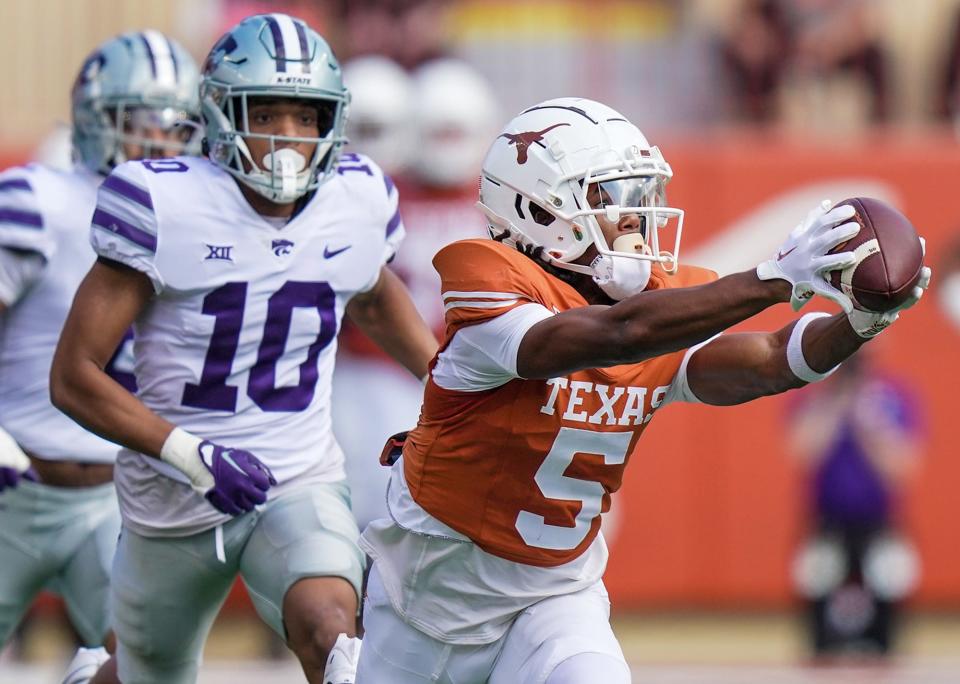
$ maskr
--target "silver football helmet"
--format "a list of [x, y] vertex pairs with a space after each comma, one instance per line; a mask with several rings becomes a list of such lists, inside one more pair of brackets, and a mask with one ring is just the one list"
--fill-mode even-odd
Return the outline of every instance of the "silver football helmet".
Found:
[[[157, 31], [146, 30], [141, 32], [126, 33], [104, 42], [87, 57], [72, 87], [72, 143], [78, 160], [94, 172], [108, 174], [114, 166], [128, 160], [125, 145], [140, 148], [136, 157], [167, 156], [198, 153], [200, 148], [198, 84], [199, 78], [197, 65], [187, 51], [176, 42]], [[164, 132], [164, 136], [153, 135], [158, 130]]]
[[[240, 181], [271, 201], [288, 204], [315, 188], [333, 175], [343, 145], [349, 95], [343, 84], [340, 65], [326, 41], [303, 21], [282, 13], [249, 16], [223, 36], [212, 49], [203, 66], [200, 93], [203, 121], [210, 159]], [[331, 126], [316, 138], [299, 138], [251, 133], [248, 116], [251, 100], [256, 98], [305, 100], [314, 103], [327, 114]], [[300, 168], [253, 159], [245, 140], [251, 138], [269, 139], [271, 153], [267, 157], [272, 160], [280, 159], [278, 142], [316, 143], [316, 153]]]
[[[673, 172], [659, 151], [625, 117], [604, 104], [581, 98], [558, 98], [535, 105], [511, 120], [489, 149], [482, 168], [479, 206], [488, 219], [490, 235], [510, 245], [537, 248], [541, 258], [557, 267], [591, 275], [602, 285], [616, 278], [616, 271], [630, 270], [630, 264], [622, 259], [640, 260], [649, 278], [649, 266], [656, 262], [669, 272], [676, 270], [684, 211], [666, 205], [665, 187]], [[622, 216], [635, 215], [639, 218], [639, 233], [619, 237], [614, 245], [608, 244], [599, 222], [617, 223]], [[675, 240], [671, 248], [664, 248], [659, 231], [675, 223]], [[594, 244], [599, 256], [591, 265], [575, 263]], [[625, 294], [620, 287], [615, 299]]]

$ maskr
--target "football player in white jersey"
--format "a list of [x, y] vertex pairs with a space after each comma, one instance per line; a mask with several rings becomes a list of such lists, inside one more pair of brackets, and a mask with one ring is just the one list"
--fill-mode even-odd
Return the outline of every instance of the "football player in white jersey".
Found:
[[[115, 169], [100, 192], [90, 237], [99, 258], [78, 291], [54, 361], [50, 385], [55, 404], [93, 431], [124, 446], [117, 459], [116, 476], [123, 526], [115, 560], [111, 597], [120, 681], [171, 683], [195, 681], [205, 637], [237, 574], [242, 576], [258, 612], [298, 656], [309, 682], [351, 682], [360, 641], [354, 638], [363, 562], [344, 473], [343, 457], [330, 428], [330, 388], [338, 330], [344, 313], [417, 377], [423, 377], [437, 344], [400, 282], [386, 267], [404, 234], [395, 186], [368, 157], [340, 154], [349, 95], [342, 83], [339, 64], [325, 41], [302, 21], [278, 13], [246, 18], [218, 41], [203, 66], [200, 94], [208, 157], [129, 162]], [[123, 391], [103, 370], [109, 351], [133, 322], [138, 397]]]
[[[121, 523], [111, 475], [118, 446], [80, 428], [51, 404], [48, 387], [49, 369], [60, 332], [76, 289], [96, 258], [89, 244], [89, 223], [95, 207], [98, 187], [114, 166], [129, 159], [180, 154], [192, 144], [199, 151], [198, 125], [180, 125], [199, 117], [198, 68], [184, 48], [154, 30], [120, 35], [100, 45], [85, 61], [72, 90], [72, 140], [77, 164], [65, 170], [37, 164], [9, 169], [0, 174], [0, 427], [11, 435], [0, 439], [0, 626], [0, 646], [7, 640], [39, 590], [48, 586], [63, 596], [72, 623], [87, 646], [100, 646], [108, 633], [107, 604], [109, 569]], [[123, 371], [123, 345], [105, 360], [105, 369], [126, 389], [133, 389], [132, 366]]]

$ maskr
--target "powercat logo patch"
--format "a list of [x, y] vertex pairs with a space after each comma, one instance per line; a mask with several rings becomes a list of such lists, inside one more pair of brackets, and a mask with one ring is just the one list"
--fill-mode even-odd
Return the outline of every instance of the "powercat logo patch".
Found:
[[546, 133], [558, 127], [571, 125], [568, 123], [558, 123], [539, 131], [524, 132], [516, 134], [501, 134], [498, 138], [506, 138], [509, 144], [516, 145], [517, 155], [517, 163], [521, 165], [526, 163], [528, 159], [528, 149], [531, 144], [538, 143], [542, 145], [543, 137]]

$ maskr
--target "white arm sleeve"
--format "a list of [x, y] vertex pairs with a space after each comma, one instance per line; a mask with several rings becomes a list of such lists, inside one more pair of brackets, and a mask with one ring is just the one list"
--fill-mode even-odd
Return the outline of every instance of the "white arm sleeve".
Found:
[[517, 370], [517, 357], [520, 344], [527, 331], [537, 323], [555, 314], [540, 304], [530, 303], [516, 307], [497, 317], [479, 324], [462, 328], [455, 333], [450, 343], [439, 356], [432, 375], [433, 381], [443, 389], [472, 392], [496, 388], [518, 377]]
[[662, 407], [674, 402], [685, 403], [703, 403], [693, 392], [689, 385], [687, 373], [688, 362], [697, 351], [721, 335], [718, 334], [713, 337], [690, 348], [686, 351], [680, 366], [660, 406]]
[[42, 254], [34, 252], [22, 252], [0, 247], [0, 302], [8, 307], [17, 302], [24, 293], [41, 276], [47, 261]]

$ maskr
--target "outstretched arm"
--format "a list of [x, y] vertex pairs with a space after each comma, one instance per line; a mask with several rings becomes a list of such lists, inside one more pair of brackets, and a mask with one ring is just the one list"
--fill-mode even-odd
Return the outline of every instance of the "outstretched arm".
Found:
[[751, 271], [730, 275], [708, 284], [692, 287], [645, 292], [608, 307], [600, 306], [583, 307], [558, 314], [536, 324], [525, 335], [519, 349], [517, 371], [522, 378], [548, 378], [587, 368], [612, 366], [636, 362], [693, 346], [777, 303], [789, 301], [791, 294], [791, 283], [778, 279], [762, 281]]
[[715, 340], [693, 353], [687, 365], [687, 382], [694, 395], [705, 403], [724, 405], [743, 403], [761, 396], [779, 393], [804, 384], [822, 379], [844, 360], [898, 319], [900, 313], [919, 302], [930, 282], [931, 274], [929, 267], [923, 267], [918, 283], [907, 300], [887, 312], [874, 313], [853, 309], [843, 315], [810, 314], [776, 332], [733, 335]]
[[850, 264], [855, 256], [849, 252], [832, 254], [831, 250], [857, 233], [860, 227], [850, 220], [854, 212], [850, 205], [829, 209], [829, 203], [823, 203], [811, 212], [790, 234], [775, 258], [760, 264], [756, 270], [731, 275], [701, 286], [643, 292], [609, 307], [595, 306], [571, 310], [537, 323], [526, 333], [518, 351], [517, 370], [522, 378], [548, 378], [582, 369], [633, 363], [693, 346], [777, 303], [789, 301], [798, 309], [815, 293], [834, 299], [841, 294], [829, 285], [823, 274]]
[[[705, 404], [728, 405], [743, 403], [759, 397], [783, 392], [806, 384], [794, 371], [789, 362], [788, 351], [790, 340], [799, 322], [796, 321], [775, 332], [733, 334], [719, 337], [693, 353], [687, 367], [687, 380], [692, 393]], [[855, 334], [844, 314], [813, 319], [802, 332], [801, 338], [793, 343], [798, 344], [808, 367], [817, 374], [825, 374], [851, 355], [868, 340]]]
[[438, 348], [437, 340], [415, 307], [403, 282], [384, 265], [377, 283], [370, 291], [354, 296], [347, 305], [346, 313], [359, 328], [393, 358], [405, 367], [419, 379], [427, 375], [428, 365]]

